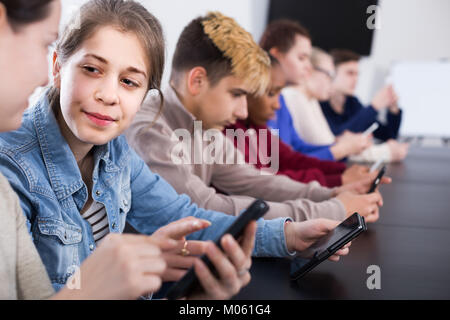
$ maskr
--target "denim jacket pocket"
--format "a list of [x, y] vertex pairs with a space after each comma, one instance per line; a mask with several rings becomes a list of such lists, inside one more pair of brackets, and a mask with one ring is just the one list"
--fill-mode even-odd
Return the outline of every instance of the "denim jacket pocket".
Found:
[[38, 218], [37, 225], [34, 234], [35, 244], [40, 254], [42, 260], [47, 269], [47, 271], [52, 283], [55, 288], [66, 283], [67, 279], [72, 275], [80, 264], [80, 259], [79, 252], [82, 239], [82, 228], [57, 219], [42, 218]]
[[38, 219], [38, 224], [40, 233], [49, 236], [55, 236], [64, 244], [68, 245], [73, 244], [80, 243], [82, 239], [82, 230], [78, 226], [70, 225], [62, 221], [54, 219]]

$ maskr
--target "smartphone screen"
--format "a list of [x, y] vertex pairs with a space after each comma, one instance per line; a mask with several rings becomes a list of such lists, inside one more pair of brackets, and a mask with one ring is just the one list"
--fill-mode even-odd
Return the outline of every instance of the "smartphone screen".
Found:
[[[294, 258], [291, 264], [291, 278], [298, 278], [313, 268], [338, 250], [366, 229], [364, 219], [359, 214], [355, 213], [340, 224], [326, 235], [322, 237], [307, 249], [301, 253], [301, 256]], [[310, 258], [303, 258], [306, 256]]]

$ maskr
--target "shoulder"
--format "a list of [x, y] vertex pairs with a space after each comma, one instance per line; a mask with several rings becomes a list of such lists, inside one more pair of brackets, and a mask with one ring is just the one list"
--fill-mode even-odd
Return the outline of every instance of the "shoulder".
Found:
[[0, 153], [11, 154], [15, 154], [25, 152], [33, 147], [38, 145], [38, 140], [37, 136], [32, 119], [32, 113], [33, 109], [29, 109], [24, 113], [22, 124], [20, 128], [14, 131], [0, 133]]

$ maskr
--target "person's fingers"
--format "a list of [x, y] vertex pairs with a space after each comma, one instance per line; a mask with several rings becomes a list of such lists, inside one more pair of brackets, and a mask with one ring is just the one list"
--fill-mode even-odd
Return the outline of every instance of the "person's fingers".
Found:
[[193, 266], [196, 257], [192, 256], [183, 256], [178, 254], [172, 253], [164, 253], [162, 256], [166, 262], [169, 267], [174, 268], [182, 268], [187, 269]]
[[256, 221], [251, 221], [246, 227], [244, 231], [243, 237], [241, 239], [240, 244], [241, 242], [241, 247], [243, 251], [246, 256], [250, 256], [252, 252], [254, 247], [257, 225]]
[[340, 260], [340, 256], [336, 255], [333, 255], [329, 257], [328, 260], [335, 262], [338, 262]]
[[365, 195], [364, 195], [371, 204], [377, 203], [383, 200], [380, 193], [378, 192], [373, 192], [373, 193]]
[[348, 255], [350, 250], [348, 249], [350, 248], [343, 248], [341, 249], [337, 251], [336, 251], [335, 255], [342, 256]]
[[[189, 251], [189, 255], [203, 255], [205, 252], [207, 246], [207, 242], [205, 241], [191, 240], [179, 240], [176, 245], [171, 252], [180, 254], [182, 249], [185, 249]], [[187, 243], [186, 248], [185, 245], [186, 241]]]
[[[316, 219], [318, 228], [317, 229], [326, 234], [337, 227], [340, 223], [339, 221], [328, 219], [320, 218], [322, 219]], [[315, 220], [311, 220], [309, 221], [313, 221]]]
[[139, 271], [143, 273], [144, 275], [151, 274], [159, 275], [163, 274], [167, 267], [167, 264], [165, 260], [160, 257], [154, 257], [152, 258], [143, 258], [139, 259]]
[[192, 217], [188, 217], [183, 219], [173, 222], [165, 226], [158, 230], [160, 234], [173, 239], [181, 239], [187, 235], [208, 227], [212, 224], [208, 221]]
[[375, 212], [369, 215], [365, 218], [366, 222], [370, 222], [371, 223], [376, 222], [379, 218], [379, 212], [377, 209]]
[[151, 237], [147, 237], [146, 241], [159, 247], [161, 251], [175, 250], [179, 245], [179, 241], [163, 236], [149, 236]]
[[242, 249], [232, 236], [228, 234], [224, 236], [221, 240], [222, 246], [226, 255], [227, 255], [231, 262], [234, 266], [237, 269], [248, 268], [247, 264], [248, 256], [246, 256]]
[[245, 268], [245, 265], [239, 266], [234, 266], [231, 261], [227, 258], [217, 246], [210, 242], [208, 246], [206, 254], [214, 266], [218, 273], [219, 277], [221, 283], [225, 283], [228, 289], [230, 289], [233, 293], [239, 290], [239, 281], [236, 270], [240, 270]]
[[380, 182], [382, 184], [390, 184], [392, 182], [392, 178], [387, 176], [383, 176]]
[[158, 291], [162, 284], [162, 278], [159, 276], [151, 274], [150, 274], [141, 278], [138, 284], [138, 289], [137, 287], [138, 292], [133, 296], [142, 296], [149, 293]]
[[206, 294], [209, 298], [214, 299], [218, 299], [225, 298], [225, 294], [223, 292], [219, 283], [212, 274], [206, 265], [200, 259], [196, 259], [194, 266], [194, 269], [198, 279]]
[[168, 267], [162, 276], [164, 282], [174, 282], [178, 281], [187, 273], [188, 269], [184, 269], [169, 268]]

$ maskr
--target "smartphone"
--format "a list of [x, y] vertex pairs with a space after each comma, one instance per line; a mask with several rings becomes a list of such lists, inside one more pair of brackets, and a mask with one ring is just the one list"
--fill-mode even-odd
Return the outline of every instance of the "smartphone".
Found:
[[372, 193], [374, 192], [381, 181], [382, 178], [385, 173], [386, 169], [386, 167], [384, 164], [383, 166], [379, 172], [377, 176], [373, 182], [368, 192], [368, 194]]
[[[215, 243], [221, 250], [222, 248], [220, 241], [225, 234], [231, 234], [237, 240], [242, 234], [245, 228], [251, 221], [255, 221], [262, 217], [269, 209], [268, 204], [262, 200], [258, 199], [251, 204], [234, 222], [231, 226], [224, 231], [215, 241]], [[200, 286], [200, 285], [193, 267], [187, 271], [184, 277], [174, 284], [169, 290], [167, 294], [167, 299], [172, 300], [185, 297]], [[206, 255], [204, 255], [200, 258], [213, 273], [217, 273], [216, 272], [214, 267]]]
[[375, 162], [370, 169], [369, 172], [374, 172], [383, 164], [384, 160], [385, 159], [381, 158]]
[[367, 136], [371, 134], [379, 128], [379, 124], [376, 122], [374, 122], [370, 127], [363, 132], [363, 135]]
[[322, 262], [327, 259], [348, 243], [351, 241], [367, 229], [364, 218], [357, 213], [355, 213], [345, 220], [329, 233], [321, 238], [312, 245], [303, 253], [312, 258], [307, 258], [295, 257], [291, 263], [290, 276], [291, 280], [298, 280]]

